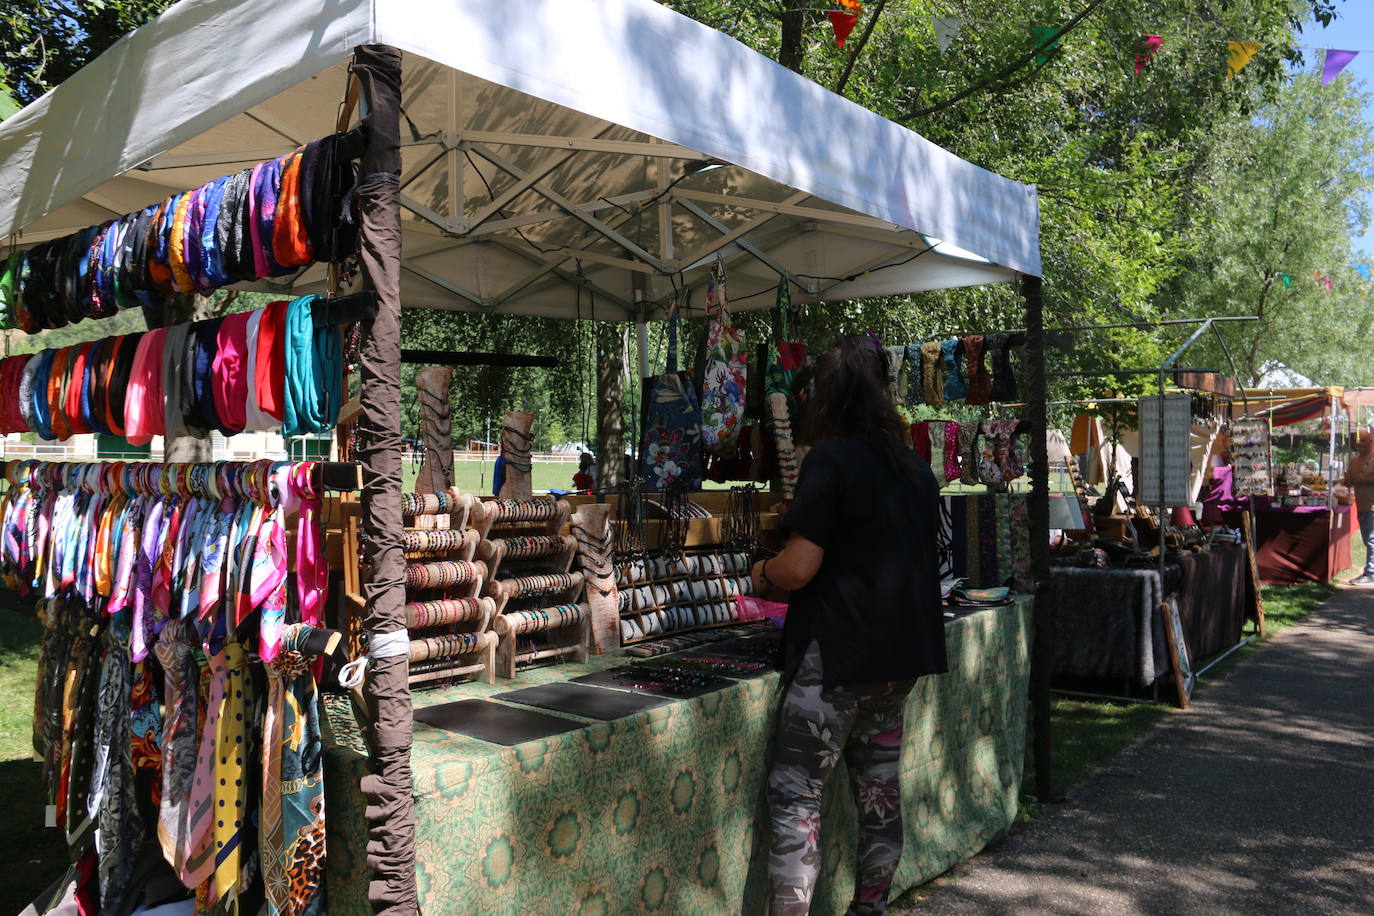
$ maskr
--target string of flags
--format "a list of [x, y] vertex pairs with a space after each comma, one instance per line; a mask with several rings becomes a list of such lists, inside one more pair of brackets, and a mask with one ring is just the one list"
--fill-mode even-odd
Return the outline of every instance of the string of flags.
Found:
[[[833, 30], [837, 46], [842, 49], [864, 10], [861, 0], [835, 0], [842, 8], [825, 10]], [[1322, 48], [1321, 85], [1329, 85], [1361, 52], [1357, 50]], [[1059, 26], [1032, 26], [1030, 30], [1035, 48], [1034, 62], [1041, 67], [1050, 60], [1058, 48]], [[944, 55], [963, 29], [966, 20], [956, 17], [931, 16], [931, 27], [939, 53]], [[1227, 79], [1235, 78], [1262, 48], [1262, 43], [1227, 41]], [[1134, 73], [1138, 76], [1149, 66], [1166, 41], [1156, 34], [1142, 34], [1133, 48]]]
[[[1311, 276], [1316, 287], [1324, 292], [1330, 292], [1334, 290], [1336, 279], [1320, 270], [1314, 270]], [[1368, 263], [1351, 264], [1352, 269], [1366, 282], [1374, 281], [1374, 273]], [[1277, 276], [1284, 289], [1291, 289], [1295, 279], [1293, 273], [1279, 272]]]

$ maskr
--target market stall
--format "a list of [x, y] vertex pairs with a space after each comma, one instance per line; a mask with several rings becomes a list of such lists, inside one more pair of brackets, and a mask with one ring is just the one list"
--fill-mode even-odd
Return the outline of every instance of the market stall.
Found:
[[[330, 893], [330, 905], [413, 913], [422, 892], [499, 883], [500, 849], [477, 861], [447, 854], [417, 860], [417, 836], [430, 843], [469, 803], [454, 776], [520, 760], [517, 789], [471, 796], [483, 824], [540, 811], [532, 793], [573, 777], [576, 754], [533, 767], [548, 746], [527, 741], [504, 753], [419, 729], [425, 770], [412, 778], [410, 664], [453, 659], [480, 644], [482, 680], [558, 656], [557, 676], [598, 665], [597, 621], [616, 610], [585, 589], [606, 552], [586, 554], [561, 509], [517, 492], [454, 521], [459, 495], [400, 493], [400, 305], [637, 321], [667, 317], [684, 294], [706, 289], [718, 262], [739, 288], [781, 289], [796, 304], [1020, 279], [1026, 298], [1026, 394], [1034, 487], [1022, 510], [1030, 531], [1045, 531], [1044, 394], [1035, 189], [994, 176], [649, 0], [425, 4], [414, 0], [339, 3], [185, 0], [0, 127], [0, 230], [15, 237], [16, 321], [30, 331], [139, 306], [156, 312], [166, 296], [231, 286], [330, 299], [363, 287], [372, 306], [359, 316], [318, 305], [324, 330], [310, 338], [325, 367], [288, 376], [308, 394], [316, 430], [348, 417], [342, 448], [361, 464], [362, 500], [337, 510], [339, 546], [353, 532], [362, 556], [339, 547], [340, 596], [361, 600], [350, 683], [362, 680], [361, 722], [339, 717], [323, 788], [342, 810], [302, 836], [298, 870], [267, 886], [275, 908], [299, 907], [324, 888], [319, 834], [329, 832], [328, 872], [354, 882]], [[955, 740], [924, 778], [940, 774], [939, 805], [978, 827], [945, 834], [938, 849], [911, 848], [910, 882], [976, 848], [1013, 819], [1020, 769], [1028, 610], [1025, 606], [954, 622], [976, 663], [922, 688], [927, 695], [979, 685], [978, 741]], [[634, 762], [656, 748], [664, 724], [711, 716], [705, 698], [598, 726], [579, 722], [560, 746], [591, 745], [625, 726], [624, 769], [608, 768], [606, 779], [645, 779]], [[756, 765], [776, 675], [720, 689], [721, 704], [743, 702]], [[186, 868], [182, 883], [210, 895], [259, 889], [247, 861]], [[141, 496], [160, 506], [187, 491], [206, 501], [223, 495], [169, 465], [149, 472]], [[67, 385], [92, 352], [82, 349], [38, 363], [80, 418], [83, 386]], [[357, 320], [358, 403], [339, 404], [340, 326]], [[550, 608], [518, 602], [550, 586], [583, 596], [556, 606], [566, 644], [526, 646], [525, 635], [552, 632]], [[554, 556], [587, 564], [533, 586], [517, 562]], [[234, 518], [259, 527], [270, 517], [256, 469]], [[1037, 770], [1048, 781], [1048, 694], [1035, 690]], [[180, 364], [164, 336], [152, 331], [140, 345], [146, 367]], [[212, 361], [249, 350], [218, 332], [193, 333]], [[137, 801], [107, 794], [99, 804], [126, 814], [129, 842], [138, 846]], [[655, 823], [665, 824], [673, 790], [643, 783]], [[80, 618], [97, 607], [60, 578], [49, 582]], [[203, 755], [210, 773], [228, 780], [210, 751], [235, 737], [227, 715]], [[471, 588], [473, 593], [408, 602], [405, 588]], [[945, 706], [961, 736], [975, 725], [971, 702]], [[259, 590], [248, 586], [236, 624], [264, 610]], [[503, 440], [516, 458], [529, 427], [509, 422]], [[420, 516], [446, 517], [431, 537], [408, 534]], [[105, 652], [113, 679], [131, 671], [117, 645]], [[1049, 633], [1043, 614], [1035, 619], [1035, 656], [1044, 659]], [[313, 692], [309, 664], [281, 673]], [[1026, 566], [1043, 564], [1043, 538], [1030, 538]], [[682, 622], [681, 608], [658, 605], [652, 620]], [[744, 85], [755, 105], [726, 104], [726, 93]], [[468, 551], [485, 550], [416, 564], [415, 553]], [[262, 673], [256, 659], [236, 656], [232, 670]], [[559, 860], [568, 823], [549, 824]], [[103, 876], [120, 850], [108, 845], [98, 853]], [[539, 831], [512, 835], [517, 858]], [[499, 589], [478, 595], [478, 565]], [[446, 632], [423, 636], [421, 621], [441, 620]], [[239, 405], [248, 393], [227, 387], [220, 397]], [[486, 600], [516, 602], [498, 618]], [[130, 437], [169, 433], [155, 422]], [[46, 548], [35, 542], [30, 559], [46, 563]], [[49, 486], [53, 511], [69, 499]], [[229, 638], [211, 654], [241, 652]], [[369, 770], [350, 749], [365, 744]]]
[[[1247, 618], [1262, 628], [1247, 543], [1239, 525], [1225, 527], [1221, 518], [1196, 518], [1193, 509], [1218, 443], [1230, 440], [1238, 482], [1246, 490], [1267, 477], [1266, 438], [1250, 431], [1249, 421], [1231, 418], [1237, 403], [1209, 383], [1207, 388], [1175, 390], [1139, 400], [1137, 432], [1130, 437], [1134, 453], [1119, 461], [1116, 423], [1109, 443], [1091, 418], [1084, 418], [1083, 431], [1072, 439], [1096, 452], [1109, 448], [1117, 459], [1104, 463], [1115, 469], [1103, 496], [1093, 495], [1077, 475], [1077, 463], [1091, 464], [1094, 454], [1064, 456], [1077, 490], [1064, 496], [1060, 523], [1066, 535], [1057, 545], [1049, 581], [1056, 633], [1054, 673], [1058, 690], [1130, 697], [1145, 689], [1157, 698], [1161, 684], [1239, 646]], [[1186, 705], [1190, 687], [1176, 684], [1178, 703]], [[1189, 373], [1188, 381], [1208, 382], [1203, 373]]]
[[[1204, 501], [1206, 516], [1238, 527], [1245, 510], [1252, 512], [1260, 578], [1265, 585], [1284, 585], [1305, 582], [1327, 582], [1351, 566], [1352, 535], [1356, 527], [1352, 507], [1337, 496], [1337, 488], [1344, 470], [1349, 438], [1348, 411], [1341, 387], [1289, 389], [1247, 389], [1245, 394], [1255, 411], [1255, 447], [1230, 443], [1230, 455], [1251, 451], [1255, 454], [1234, 465], [1222, 464], [1213, 469], [1212, 487]], [[1292, 430], [1301, 424], [1322, 426], [1321, 430], [1300, 437], [1307, 442], [1312, 457], [1302, 460], [1279, 460], [1281, 430]], [[1236, 474], [1243, 474], [1250, 482], [1237, 489]]]

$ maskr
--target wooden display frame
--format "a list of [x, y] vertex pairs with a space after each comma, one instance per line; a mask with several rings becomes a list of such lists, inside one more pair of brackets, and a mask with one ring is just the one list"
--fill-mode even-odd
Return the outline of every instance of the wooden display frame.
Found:
[[1170, 655], [1171, 669], [1177, 693], [1177, 705], [1182, 709], [1187, 709], [1198, 678], [1192, 669], [1189, 653], [1182, 627], [1181, 617], [1176, 601], [1172, 599], [1162, 602], [1159, 608], [1165, 631], [1166, 641]]

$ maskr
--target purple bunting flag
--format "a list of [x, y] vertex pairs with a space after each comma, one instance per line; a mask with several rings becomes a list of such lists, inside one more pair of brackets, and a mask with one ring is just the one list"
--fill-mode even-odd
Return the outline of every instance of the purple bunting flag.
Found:
[[1359, 51], [1330, 49], [1326, 49], [1321, 82], [1322, 86], [1326, 86], [1334, 80], [1351, 61], [1358, 55]]

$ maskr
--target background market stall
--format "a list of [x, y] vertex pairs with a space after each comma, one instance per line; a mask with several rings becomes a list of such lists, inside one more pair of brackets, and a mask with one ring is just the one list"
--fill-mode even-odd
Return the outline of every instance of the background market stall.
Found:
[[[1269, 490], [1241, 499], [1230, 486], [1232, 472], [1230, 467], [1217, 468], [1214, 491], [1208, 500], [1227, 524], [1240, 525], [1242, 511], [1250, 507], [1255, 529], [1260, 578], [1264, 584], [1277, 585], [1304, 582], [1325, 582], [1351, 566], [1352, 532], [1357, 528], [1352, 507], [1335, 497], [1335, 485], [1340, 482], [1347, 456], [1341, 449], [1348, 439], [1348, 408], [1344, 401], [1344, 390], [1338, 386], [1288, 389], [1247, 389], [1245, 394], [1256, 417], [1271, 428], [1270, 443], [1271, 480]], [[1311, 439], [1316, 457], [1305, 472], [1301, 463], [1281, 461], [1278, 444], [1279, 429], [1319, 420], [1324, 428]]]

